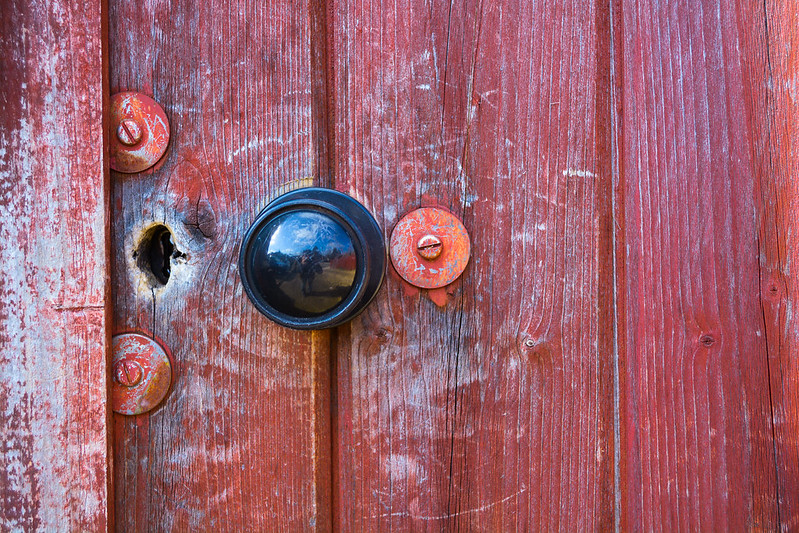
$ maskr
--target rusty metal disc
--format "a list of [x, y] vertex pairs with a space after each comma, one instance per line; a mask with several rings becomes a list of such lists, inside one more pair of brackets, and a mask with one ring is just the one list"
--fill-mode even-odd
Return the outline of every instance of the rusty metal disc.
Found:
[[135, 415], [144, 413], [156, 407], [165, 397], [171, 384], [172, 370], [169, 358], [164, 348], [156, 341], [144, 335], [135, 333], [129, 333], [114, 336], [112, 340], [113, 355], [111, 396], [113, 411], [126, 415]]
[[151, 98], [138, 92], [122, 92], [112, 95], [111, 102], [110, 121], [111, 125], [110, 146], [110, 165], [113, 170], [124, 173], [134, 173], [143, 171], [156, 164], [166, 151], [170, 135], [169, 124], [163, 108]]
[[390, 244], [390, 254], [393, 265], [400, 276], [408, 282], [417, 287], [429, 289], [443, 287], [451, 283], [459, 277], [467, 266], [470, 255], [470, 242], [468, 234], [460, 220], [448, 211], [440, 208], [421, 208], [406, 215], [399, 221], [392, 232]]

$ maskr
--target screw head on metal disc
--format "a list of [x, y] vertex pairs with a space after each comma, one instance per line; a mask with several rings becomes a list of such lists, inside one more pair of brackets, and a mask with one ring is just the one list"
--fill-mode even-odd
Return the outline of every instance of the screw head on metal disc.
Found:
[[122, 92], [112, 95], [111, 100], [110, 119], [113, 133], [110, 139], [110, 165], [113, 170], [124, 173], [134, 173], [143, 171], [155, 165], [165, 153], [170, 137], [169, 123], [163, 108], [150, 97], [137, 92]]
[[144, 372], [141, 366], [137, 362], [130, 360], [123, 360], [114, 365], [114, 377], [117, 383], [125, 387], [133, 387], [141, 381]]
[[165, 349], [155, 340], [139, 333], [128, 333], [114, 336], [112, 340], [113, 360], [113, 380], [111, 388], [112, 406], [115, 412], [126, 415], [135, 415], [147, 412], [156, 407], [165, 397], [170, 387], [172, 379], [172, 369], [169, 357]]
[[443, 249], [443, 245], [440, 239], [434, 235], [427, 234], [420, 238], [417, 244], [417, 253], [423, 258], [427, 260], [433, 260], [437, 258], [441, 255]]
[[468, 233], [459, 219], [445, 209], [428, 207], [416, 210], [404, 216], [397, 224], [392, 232], [390, 244], [390, 254], [392, 262], [398, 274], [409, 283], [417, 287], [429, 289], [443, 287], [451, 283], [462, 274], [468, 263], [470, 255], [470, 242]]
[[123, 144], [127, 146], [133, 146], [139, 143], [142, 138], [142, 129], [140, 124], [135, 119], [129, 118], [125, 118], [120, 123], [117, 129], [117, 139]]

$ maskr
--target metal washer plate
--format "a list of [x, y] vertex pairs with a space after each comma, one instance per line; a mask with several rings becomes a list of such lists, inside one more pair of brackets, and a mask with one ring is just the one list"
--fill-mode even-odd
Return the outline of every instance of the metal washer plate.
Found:
[[[470, 242], [467, 230], [459, 219], [447, 210], [427, 207], [416, 210], [404, 216], [397, 224], [392, 233], [390, 243], [390, 254], [393, 265], [400, 276], [412, 285], [422, 288], [430, 289], [443, 287], [453, 282], [462, 274], [468, 263], [470, 256]], [[417, 245], [419, 239], [426, 235], [435, 235], [442, 241], [442, 253], [431, 261], [423, 258], [418, 254]]]
[[[110, 124], [111, 128], [110, 143], [110, 165], [113, 170], [124, 173], [134, 173], [144, 171], [157, 163], [166, 151], [170, 134], [169, 124], [163, 108], [151, 98], [138, 92], [122, 92], [114, 94], [111, 98]], [[142, 128], [142, 140], [132, 146], [127, 146], [121, 143], [117, 137], [116, 132], [122, 120], [128, 118], [133, 118]]]
[[172, 378], [172, 370], [169, 358], [163, 347], [156, 341], [144, 335], [135, 333], [129, 333], [113, 336], [112, 341], [113, 359], [112, 368], [116, 368], [122, 361], [131, 361], [137, 363], [142, 369], [142, 378], [135, 386], [125, 387], [113, 379], [111, 389], [112, 405], [114, 412], [126, 415], [135, 415], [144, 413], [156, 407], [165, 397], [170, 387]]

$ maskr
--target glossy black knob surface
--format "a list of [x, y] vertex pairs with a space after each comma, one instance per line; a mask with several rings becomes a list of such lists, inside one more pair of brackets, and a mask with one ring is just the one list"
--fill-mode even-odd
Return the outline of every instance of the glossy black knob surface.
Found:
[[386, 260], [385, 246], [382, 233], [377, 223], [365, 207], [351, 197], [333, 190], [317, 188], [303, 188], [284, 194], [269, 204], [258, 216], [245, 235], [239, 258], [239, 271], [246, 293], [258, 310], [279, 324], [297, 329], [321, 329], [335, 327], [357, 316], [371, 301], [382, 283]]

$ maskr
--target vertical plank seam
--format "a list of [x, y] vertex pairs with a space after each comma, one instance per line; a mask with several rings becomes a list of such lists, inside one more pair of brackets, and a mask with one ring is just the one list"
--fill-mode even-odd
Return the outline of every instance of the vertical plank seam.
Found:
[[113, 307], [111, 274], [112, 256], [111, 190], [109, 139], [110, 135], [110, 52], [109, 11], [108, 0], [100, 0], [101, 52], [101, 76], [102, 100], [101, 121], [103, 145], [102, 151], [103, 193], [103, 215], [106, 222], [101, 226], [105, 232], [104, 242], [105, 248], [104, 261], [105, 259], [104, 294], [104, 320], [105, 386], [106, 396], [105, 415], [106, 437], [106, 532], [110, 533], [115, 530], [115, 507], [113, 446], [114, 440], [114, 432], [113, 415], [111, 407], [111, 367], [112, 363], [111, 342], [113, 323]]
[[[317, 159], [314, 165], [314, 180], [317, 186], [336, 188], [335, 127], [335, 73], [332, 58], [335, 43], [330, 28], [334, 6], [331, 0], [310, 0], [308, 6], [309, 19], [311, 75], [320, 86], [312, 101], [313, 111], [312, 120], [316, 122], [312, 129], [318, 133], [315, 139]], [[337, 503], [338, 449], [338, 417], [337, 408], [338, 338], [337, 329], [332, 329], [328, 335], [326, 369], [328, 373], [324, 385], [327, 389], [326, 408], [324, 413], [314, 413], [315, 417], [327, 416], [325, 431], [327, 435], [320, 435], [320, 424], [315, 424], [314, 439], [321, 443], [314, 456], [320, 454], [323, 444], [329, 457], [325, 465], [327, 473], [317, 472], [317, 479], [329, 484], [324, 493], [328, 500], [322, 510], [319, 499], [320, 487], [314, 486], [317, 495], [317, 518], [316, 525], [318, 531], [321, 517], [327, 529], [331, 531], [338, 531]], [[314, 368], [321, 367], [324, 362], [315, 360], [312, 364]], [[318, 516], [322, 512], [326, 513], [324, 517]], [[318, 406], [319, 402], [315, 401], [313, 406]], [[323, 163], [327, 168], [321, 169]]]

